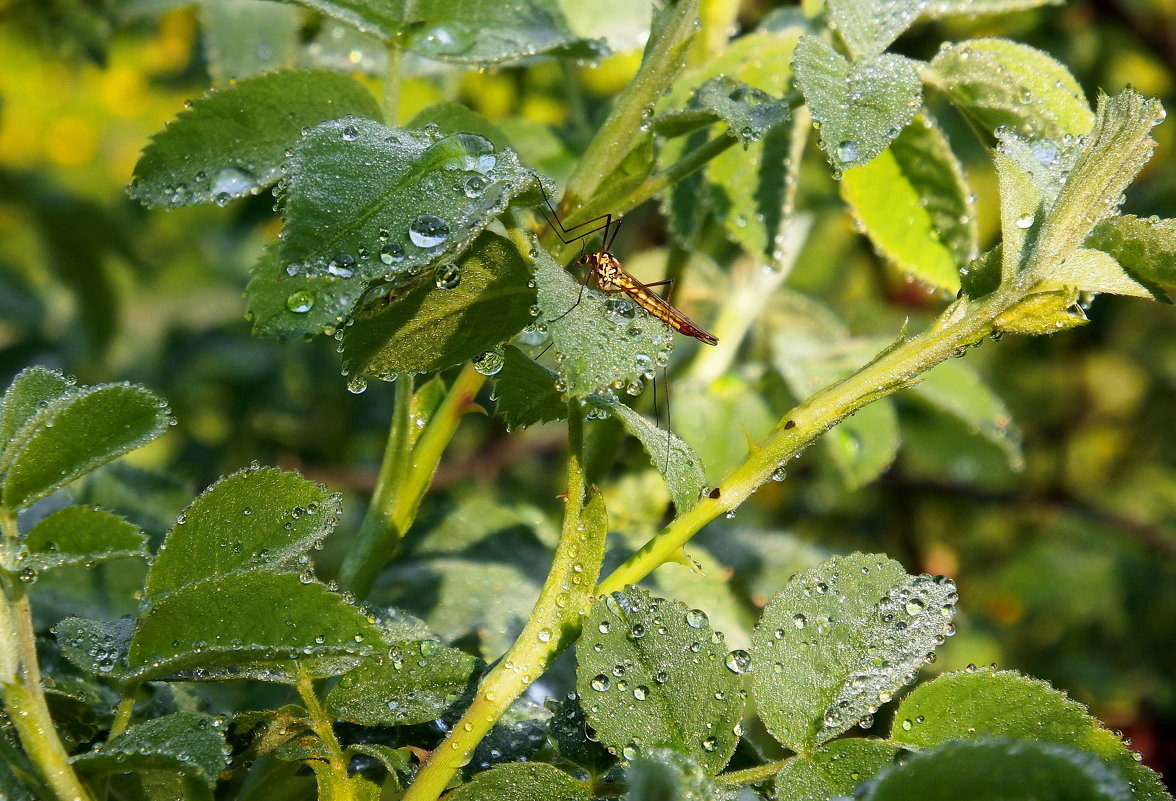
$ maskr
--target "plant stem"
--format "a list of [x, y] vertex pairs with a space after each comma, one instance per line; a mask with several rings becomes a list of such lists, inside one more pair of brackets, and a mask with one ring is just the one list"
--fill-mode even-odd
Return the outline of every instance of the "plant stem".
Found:
[[138, 685], [130, 685], [123, 688], [123, 696], [119, 701], [109, 734], [108, 739], [112, 738], [125, 731], [131, 718]]
[[554, 658], [578, 636], [582, 610], [589, 604], [603, 554], [607, 526], [601, 503], [597, 514], [591, 511], [593, 502], [599, 502], [598, 494], [585, 506], [588, 491], [584, 471], [584, 434], [583, 411], [578, 402], [572, 400], [569, 404], [568, 431], [569, 438], [566, 503], [561, 536], [549, 574], [524, 629], [503, 658], [483, 677], [473, 702], [426, 763], [404, 797], [404, 801], [433, 801], [445, 789], [453, 775], [472, 758], [473, 750], [500, 717], [533, 681], [543, 673]]
[[384, 457], [373, 498], [354, 547], [345, 558], [340, 579], [356, 597], [362, 599], [368, 595], [379, 572], [395, 553], [403, 537], [414, 521], [421, 501], [429, 486], [446, 447], [451, 440], [462, 417], [474, 407], [473, 399], [487, 379], [467, 364], [455, 379], [444, 398], [414, 442], [412, 436], [411, 398], [412, 388], [411, 377], [401, 376], [397, 381], [396, 403]]
[[[324, 773], [329, 780], [320, 783], [319, 789], [321, 801], [352, 801], [354, 797], [347, 770], [348, 761], [333, 730], [331, 719], [322, 706], [315, 691], [312, 679], [308, 676], [302, 675], [297, 680], [296, 687], [310, 718], [312, 728], [324, 746], [327, 753], [326, 760], [328, 770]], [[316, 771], [316, 777], [323, 778], [322, 774]]]
[[31, 608], [25, 585], [9, 568], [8, 555], [14, 552], [19, 540], [15, 512], [0, 509], [0, 532], [3, 536], [4, 567], [0, 572], [3, 588], [2, 608], [0, 612], [0, 638], [3, 642], [3, 663], [0, 667], [0, 693], [9, 718], [16, 729], [25, 752], [59, 801], [89, 801], [90, 796], [70, 764], [68, 754], [56, 731], [42, 687]]
[[640, 67], [633, 79], [621, 93], [609, 115], [589, 144], [567, 184], [564, 207], [575, 208], [585, 199], [593, 196], [607, 175], [618, 165], [629, 150], [647, 115], [681, 67], [684, 47], [694, 33], [697, 17], [698, 0], [679, 0], [656, 14]]
[[399, 119], [399, 102], [401, 78], [401, 73], [400, 69], [402, 54], [399, 41], [394, 41], [386, 48], [387, 60], [382, 82], [383, 94], [382, 104], [386, 123], [392, 127], [396, 127]]
[[772, 777], [781, 770], [789, 760], [776, 761], [737, 771], [720, 774], [715, 777], [716, 781], [725, 785], [747, 785], [766, 780]]

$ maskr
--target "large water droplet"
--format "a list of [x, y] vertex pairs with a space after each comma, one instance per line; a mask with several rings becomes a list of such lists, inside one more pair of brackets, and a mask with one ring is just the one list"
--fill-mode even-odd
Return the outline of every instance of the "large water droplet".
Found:
[[740, 649], [736, 649], [727, 654], [725, 659], [725, 663], [728, 669], [737, 674], [747, 673], [751, 668], [752, 660], [750, 655], [746, 650]]
[[308, 312], [313, 308], [315, 301], [315, 294], [305, 290], [300, 290], [289, 295], [286, 302], [287, 309], [292, 312], [297, 313], [304, 313]]
[[502, 370], [505, 360], [504, 355], [500, 350], [496, 349], [495, 350], [487, 351], [474, 358], [472, 362], [474, 369], [482, 375], [491, 376], [495, 375]]
[[447, 263], [439, 265], [435, 270], [434, 275], [435, 284], [439, 289], [446, 290], [451, 290], [456, 288], [460, 284], [461, 276], [461, 269], [454, 263]]
[[447, 223], [439, 216], [428, 214], [423, 214], [414, 219], [410, 225], [408, 231], [410, 240], [419, 247], [428, 248], [440, 245], [448, 238], [450, 231]]

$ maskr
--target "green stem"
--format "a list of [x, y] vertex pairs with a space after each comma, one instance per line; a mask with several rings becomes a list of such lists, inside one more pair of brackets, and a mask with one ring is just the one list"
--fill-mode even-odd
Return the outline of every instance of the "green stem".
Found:
[[686, 542], [715, 517], [737, 508], [760, 486], [835, 424], [865, 405], [916, 383], [918, 376], [948, 358], [962, 352], [992, 332], [995, 318], [1021, 299], [1019, 292], [999, 291], [974, 305], [961, 300], [948, 309], [936, 324], [922, 334], [886, 352], [848, 378], [821, 390], [786, 414], [764, 441], [755, 446], [744, 462], [733, 469], [717, 487], [717, 497], [706, 497], [685, 513], [677, 517], [604, 580], [598, 589], [599, 593], [613, 592], [642, 579], [665, 562], [675, 560]]
[[332, 722], [319, 700], [310, 677], [302, 674], [296, 682], [296, 688], [310, 717], [311, 727], [322, 743], [326, 751], [326, 772], [316, 771], [316, 776], [320, 779], [319, 793], [321, 801], [354, 801], [354, 795], [347, 771], [348, 761], [334, 732]]
[[[3, 588], [0, 612], [0, 692], [9, 718], [17, 732], [24, 750], [58, 801], [89, 801], [90, 796], [70, 764], [68, 754], [56, 731], [42, 687], [30, 601], [24, 584], [9, 568], [9, 558], [4, 558], [4, 567], [0, 572]], [[0, 532], [3, 536], [3, 552], [5, 557], [14, 552], [18, 542], [18, 533], [15, 512], [0, 509]]]
[[588, 491], [584, 473], [584, 436], [583, 411], [576, 401], [569, 402], [568, 432], [569, 438], [566, 505], [561, 534], [551, 569], [525, 627], [503, 658], [483, 677], [473, 702], [421, 769], [402, 801], [433, 801], [443, 792], [451, 779], [470, 759], [476, 746], [501, 716], [532, 682], [544, 672], [554, 658], [578, 636], [581, 613], [589, 604], [603, 554], [607, 524], [594, 525], [584, 513]]
[[399, 119], [399, 100], [400, 96], [402, 52], [399, 41], [391, 43], [387, 48], [387, 61], [382, 83], [383, 87], [383, 98], [382, 103], [385, 120], [389, 126], [396, 127]]
[[586, 198], [593, 197], [605, 178], [619, 164], [630, 149], [645, 120], [680, 68], [682, 60], [682, 49], [694, 33], [697, 17], [698, 0], [681, 0], [657, 13], [641, 65], [633, 79], [621, 93], [609, 115], [589, 144], [567, 184], [564, 207], [575, 208]]
[[720, 774], [715, 777], [717, 782], [727, 785], [748, 785], [770, 779], [783, 769], [789, 760], [780, 760], [782, 761], [768, 763], [737, 771]]
[[123, 688], [123, 696], [118, 703], [108, 739], [112, 738], [126, 730], [131, 719], [138, 685], [132, 685]]
[[375, 493], [355, 547], [346, 557], [341, 572], [341, 580], [357, 598], [366, 598], [379, 572], [395, 553], [403, 537], [414, 521], [422, 499], [429, 487], [441, 458], [463, 416], [474, 407], [473, 400], [487, 378], [467, 364], [455, 379], [444, 398], [414, 443], [411, 436], [411, 380], [405, 375], [398, 379], [396, 405], [388, 442]]

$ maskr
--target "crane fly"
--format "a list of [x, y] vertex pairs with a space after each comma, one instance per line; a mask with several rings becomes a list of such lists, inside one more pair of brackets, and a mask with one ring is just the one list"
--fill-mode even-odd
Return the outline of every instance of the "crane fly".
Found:
[[[640, 307], [675, 330], [709, 345], [717, 345], [718, 339], [696, 323], [665, 299], [651, 291], [657, 286], [667, 286], [667, 296], [673, 285], [673, 279], [644, 284], [624, 269], [620, 261], [610, 250], [622, 223], [622, 218], [607, 214], [568, 228], [563, 225], [540, 179], [536, 177], [550, 214], [543, 213], [550, 228], [564, 244], [582, 241], [598, 231], [603, 231], [600, 249], [594, 253], [582, 253], [574, 265], [588, 268], [585, 285], [590, 278], [598, 290], [607, 294], [624, 294]], [[574, 232], [597, 223], [602, 223], [580, 233]], [[569, 308], [561, 317], [571, 312]]]

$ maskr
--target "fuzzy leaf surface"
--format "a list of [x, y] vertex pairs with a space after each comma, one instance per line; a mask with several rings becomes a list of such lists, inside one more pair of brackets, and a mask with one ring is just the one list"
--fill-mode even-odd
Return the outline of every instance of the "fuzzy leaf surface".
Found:
[[165, 431], [171, 418], [167, 404], [147, 389], [126, 383], [87, 387], [61, 395], [43, 407], [17, 431], [0, 457], [0, 471], [6, 470], [0, 482], [0, 505], [10, 509], [19, 509], [101, 465], [147, 443]]
[[469, 782], [459, 787], [446, 797], [453, 801], [566, 801], [589, 801], [591, 794], [587, 785], [578, 781], [552, 765], [539, 762], [521, 762], [500, 765], [478, 774]]
[[564, 419], [567, 414], [567, 408], [555, 386], [557, 379], [556, 373], [539, 364], [514, 346], [507, 346], [504, 351], [504, 362], [501, 370], [494, 378], [495, 395], [498, 399], [494, 410], [505, 419], [508, 430], [523, 428], [540, 423]]
[[831, 559], [814, 569], [796, 575], [767, 606], [751, 640], [757, 668], [753, 676], [753, 694], [765, 726], [781, 743], [795, 751], [808, 751], [865, 720], [903, 686], [913, 681], [918, 671], [948, 631], [958, 597], [953, 582], [947, 579], [907, 575], [898, 563], [878, 555], [855, 554]]
[[42, 520], [28, 533], [23, 542], [28, 556], [21, 562], [39, 571], [72, 564], [90, 564], [117, 558], [149, 556], [146, 536], [139, 528], [118, 515], [95, 508], [83, 506], [72, 506], [56, 511]]
[[918, 18], [923, 11], [931, 4], [931, 0], [826, 0], [830, 18], [856, 60], [873, 57], [881, 53]]
[[244, 469], [223, 478], [204, 491], [182, 514], [166, 536], [147, 578], [146, 595], [153, 596], [168, 593], [211, 578], [256, 569], [285, 570], [333, 530], [340, 512], [340, 498], [323, 487], [294, 473], [266, 467]]
[[918, 117], [871, 163], [845, 171], [840, 185], [841, 193], [876, 248], [903, 272], [936, 289], [954, 292], [960, 287], [959, 268], [977, 256], [978, 238], [973, 197], [960, 164], [941, 131], [928, 117]]
[[955, 740], [1006, 738], [1035, 741], [1070, 747], [1099, 758], [1133, 786], [1136, 798], [1157, 801], [1170, 798], [1156, 773], [1138, 762], [1121, 737], [1102, 726], [1085, 707], [1044, 682], [1014, 672], [983, 669], [975, 671], [944, 674], [914, 689], [898, 706], [891, 735], [892, 742], [922, 748], [933, 748]]
[[23, 369], [13, 380], [0, 402], [0, 452], [28, 420], [53, 401], [73, 391], [73, 383], [59, 371], [37, 366]]
[[546, 251], [538, 250], [534, 263], [534, 277], [538, 287], [538, 304], [542, 312], [537, 324], [546, 326], [553, 340], [561, 389], [567, 396], [581, 398], [610, 391], [613, 386], [638, 385], [651, 377], [656, 367], [665, 364], [673, 347], [673, 330], [622, 295], [610, 295], [585, 287], [554, 262]]
[[867, 163], [880, 154], [911, 120], [922, 99], [920, 78], [911, 61], [898, 55], [884, 53], [853, 64], [817, 36], [805, 35], [797, 43], [793, 63], [797, 83], [820, 130], [820, 138], [831, 166], [837, 171]]
[[448, 290], [429, 280], [397, 293], [390, 285], [376, 285], [346, 331], [343, 338], [344, 368], [350, 375], [370, 374], [389, 381], [398, 374], [436, 371], [468, 360], [510, 338], [532, 320], [528, 311], [535, 302], [536, 292], [527, 286], [531, 272], [509, 239], [484, 231], [456, 264], [442, 264], [437, 270], [448, 278], [457, 277], [458, 284]]
[[1081, 87], [1066, 67], [1042, 51], [1021, 43], [999, 38], [984, 38], [944, 44], [930, 63], [939, 83], [952, 102], [982, 130], [991, 133], [1004, 126], [1023, 136], [1045, 139], [1060, 139], [1065, 135], [1082, 136], [1090, 130], [1094, 117]]
[[162, 769], [177, 772], [197, 780], [211, 789], [217, 783], [219, 773], [228, 765], [228, 757], [223, 751], [225, 744], [224, 736], [208, 715], [181, 712], [152, 719], [131, 727], [99, 748], [73, 757], [71, 761], [80, 772], [91, 775]]
[[1054, 744], [1023, 741], [998, 740], [953, 742], [932, 750], [914, 754], [899, 765], [888, 767], [857, 797], [867, 801], [903, 801], [914, 798], [967, 798], [971, 801], [1041, 801], [1046, 798], [1061, 801], [1129, 801], [1134, 797], [1128, 785], [1098, 760], [1075, 750]]
[[283, 236], [274, 258], [260, 262], [248, 290], [256, 332], [284, 338], [317, 333], [336, 328], [354, 311], [370, 284], [381, 282], [390, 289], [428, 280], [422, 272], [456, 259], [516, 195], [535, 182], [532, 173], [522, 168], [512, 150], [495, 151], [492, 142], [475, 134], [457, 134], [436, 138], [427, 132], [392, 129], [371, 120], [351, 117], [320, 123], [294, 145], [283, 190]]
[[1109, 253], [1132, 278], [1148, 288], [1156, 299], [1171, 303], [1171, 293], [1176, 287], [1176, 221], [1170, 219], [1140, 218], [1130, 215], [1108, 218], [1098, 225], [1087, 239], [1086, 246]]
[[708, 774], [715, 774], [726, 765], [739, 739], [734, 730], [742, 715], [743, 701], [740, 695], [740, 676], [725, 664], [734, 658], [712, 633], [706, 615], [679, 602], [655, 598], [642, 589], [631, 588], [600, 599], [589, 612], [577, 648], [577, 688], [589, 722], [604, 743], [623, 754], [635, 756], [657, 748], [669, 748], [694, 758]]
[[257, 193], [279, 179], [285, 151], [298, 141], [303, 128], [350, 115], [375, 119], [383, 117], [379, 106], [368, 90], [350, 77], [324, 71], [276, 71], [211, 90], [180, 113], [172, 123], [154, 135], [137, 163], [128, 193], [146, 205], [172, 207], [213, 202], [223, 205], [231, 199]]
[[798, 755], [787, 761], [774, 780], [777, 798], [787, 798], [793, 801], [823, 801], [840, 796], [851, 797], [856, 788], [894, 760], [900, 750], [899, 746], [879, 740], [860, 738], [848, 738], [833, 741], [808, 753]]
[[609, 411], [619, 419], [629, 433], [638, 439], [650, 457], [651, 463], [662, 474], [679, 515], [694, 506], [705, 483], [705, 473], [699, 456], [690, 445], [672, 432], [659, 428], [642, 415], [609, 395], [592, 395], [587, 399], [589, 403]]
[[343, 675], [327, 695], [326, 709], [340, 719], [366, 726], [390, 726], [423, 723], [438, 718], [466, 690], [476, 671], [477, 659], [457, 649], [446, 647], [432, 640], [393, 642], [386, 656], [366, 660], [354, 669]]

